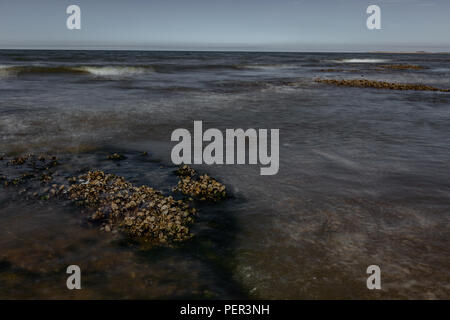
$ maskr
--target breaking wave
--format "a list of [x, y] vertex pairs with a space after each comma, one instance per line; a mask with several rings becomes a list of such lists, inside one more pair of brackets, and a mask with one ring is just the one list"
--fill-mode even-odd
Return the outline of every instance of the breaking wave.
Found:
[[150, 66], [10, 66], [2, 65], [0, 68], [0, 76], [5, 76], [31, 74], [59, 74], [63, 73], [72, 74], [90, 74], [96, 76], [124, 76], [140, 74], [151, 72], [155, 70]]
[[144, 67], [124, 66], [103, 66], [99, 67], [81, 67], [77, 70], [81, 70], [93, 75], [98, 76], [123, 76], [130, 75], [141, 74], [154, 71], [152, 67], [148, 66]]
[[160, 73], [194, 72], [201, 71], [234, 70], [275, 70], [295, 67], [295, 65], [289, 64], [194, 64], [190, 65], [172, 64], [166, 64], [147, 65], [0, 65], [0, 77], [14, 76], [18, 76], [30, 74], [81, 74], [92, 75], [98, 77], [123, 77], [151, 73], [155, 72]]

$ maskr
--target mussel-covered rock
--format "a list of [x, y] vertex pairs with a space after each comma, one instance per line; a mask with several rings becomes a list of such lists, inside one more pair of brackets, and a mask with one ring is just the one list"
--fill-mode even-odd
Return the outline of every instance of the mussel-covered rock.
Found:
[[173, 190], [175, 192], [180, 192], [185, 195], [195, 198], [201, 201], [218, 201], [224, 199], [226, 196], [226, 187], [222, 184], [213, 178], [205, 174], [199, 176], [197, 172], [193, 169], [186, 165], [182, 165], [175, 173], [181, 178], [177, 185]]
[[103, 222], [102, 230], [111, 231], [115, 229], [120, 229], [135, 237], [148, 241], [163, 244], [173, 241], [183, 241], [191, 238], [189, 226], [193, 221], [193, 214], [197, 211], [182, 200], [176, 200], [170, 196], [166, 197], [159, 191], [145, 185], [138, 187], [134, 186], [123, 178], [112, 174], [107, 174], [101, 171], [94, 171], [78, 177], [77, 182], [69, 187], [68, 192], [70, 198], [74, 201], [94, 209], [91, 219]]
[[417, 65], [401, 64], [396, 64], [394, 65], [382, 65], [377, 68], [379, 68], [383, 69], [402, 70], [421, 70], [425, 69], [425, 67]]
[[329, 84], [338, 86], [361, 87], [381, 89], [398, 90], [404, 90], [427, 91], [431, 91], [450, 92], [450, 89], [441, 89], [426, 85], [420, 84], [410, 84], [392, 83], [383, 81], [367, 80], [358, 79], [350, 80], [321, 79], [316, 79], [315, 82]]
[[193, 176], [197, 174], [197, 172], [192, 168], [186, 165], [181, 165], [175, 172], [175, 174], [180, 177], [189, 176]]

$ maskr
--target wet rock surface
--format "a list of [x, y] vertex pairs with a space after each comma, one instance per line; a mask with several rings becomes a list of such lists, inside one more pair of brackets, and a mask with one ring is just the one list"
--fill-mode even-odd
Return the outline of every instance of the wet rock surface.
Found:
[[177, 185], [173, 190], [175, 192], [179, 192], [185, 195], [196, 199], [202, 201], [219, 201], [225, 199], [226, 195], [226, 187], [215, 179], [211, 177], [206, 174], [200, 175], [193, 169], [185, 165], [176, 170], [176, 174], [181, 178]]
[[397, 64], [393, 65], [382, 65], [377, 67], [381, 69], [400, 70], [422, 70], [426, 69], [425, 67], [417, 65], [403, 64]]
[[175, 174], [180, 177], [192, 176], [196, 175], [196, 171], [192, 168], [186, 165], [181, 165], [175, 172]]
[[136, 187], [121, 177], [111, 174], [106, 174], [102, 171], [91, 171], [76, 178], [77, 183], [73, 184], [68, 191], [70, 199], [95, 210], [90, 219], [102, 221], [102, 229], [109, 232], [117, 228], [124, 230], [130, 235], [150, 242], [165, 243], [172, 241], [182, 241], [192, 238], [188, 227], [193, 221], [193, 216], [196, 210], [181, 200], [176, 200], [171, 196], [166, 197], [159, 191], [147, 186]]
[[381, 81], [370, 80], [360, 79], [340, 80], [330, 79], [316, 79], [315, 82], [319, 83], [323, 83], [338, 86], [358, 87], [369, 88], [384, 89], [393, 90], [404, 90], [427, 91], [431, 91], [450, 92], [450, 89], [441, 89], [433, 87], [428, 85], [418, 84], [408, 84], [396, 83]]

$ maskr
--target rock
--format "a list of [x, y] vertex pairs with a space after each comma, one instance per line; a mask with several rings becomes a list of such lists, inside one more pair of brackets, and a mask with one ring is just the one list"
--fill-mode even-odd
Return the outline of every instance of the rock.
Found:
[[224, 199], [226, 196], [226, 187], [213, 178], [209, 177], [207, 174], [197, 177], [197, 173], [191, 168], [185, 165], [177, 169], [177, 173], [180, 177], [180, 180], [177, 185], [172, 191], [179, 192], [185, 195], [195, 198], [201, 201], [218, 201]]
[[197, 174], [197, 172], [192, 168], [186, 165], [183, 165], [179, 167], [175, 172], [176, 175], [181, 177], [188, 176], [193, 176]]
[[404, 90], [427, 91], [431, 91], [450, 92], [450, 89], [441, 89], [426, 85], [420, 84], [409, 84], [393, 83], [381, 81], [369, 80], [361, 79], [345, 80], [323, 79], [316, 79], [315, 82], [320, 83], [324, 83], [338, 86], [361, 87], [381, 89], [398, 90]]
[[90, 217], [94, 220], [104, 221], [104, 231], [108, 225], [110, 230], [118, 228], [133, 237], [159, 245], [188, 240], [192, 237], [188, 226], [193, 222], [192, 216], [196, 209], [190, 208], [188, 204], [181, 200], [174, 200], [172, 196], [167, 197], [150, 187], [144, 186], [137, 187], [128, 182], [122, 177], [98, 171], [93, 171], [79, 177], [77, 183], [70, 186], [67, 193], [70, 199], [75, 202], [82, 201], [84, 205], [94, 209], [95, 213]]
[[377, 68], [385, 69], [402, 70], [409, 70], [407, 69], [416, 70], [421, 70], [426, 68], [421, 66], [416, 65], [400, 64], [396, 65], [382, 65]]
[[28, 156], [21, 157], [17, 157], [13, 159], [8, 163], [11, 165], [22, 165], [27, 161], [30, 156], [31, 155], [26, 155]]
[[113, 153], [115, 154], [108, 155], [107, 158], [107, 159], [112, 160], [117, 160], [115, 161], [122, 160], [126, 159], [126, 157], [117, 153]]

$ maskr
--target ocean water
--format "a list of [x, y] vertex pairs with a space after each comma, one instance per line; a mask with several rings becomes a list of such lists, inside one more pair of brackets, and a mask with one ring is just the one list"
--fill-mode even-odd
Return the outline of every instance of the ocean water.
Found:
[[[0, 188], [0, 298], [136, 298], [153, 299], [190, 298], [345, 299], [450, 298], [450, 219], [450, 94], [445, 92], [400, 91], [339, 87], [313, 82], [317, 79], [361, 79], [424, 84], [450, 90], [450, 54], [296, 53], [69, 51], [36, 51], [2, 50], [0, 54], [0, 154], [9, 157], [27, 153], [52, 153], [59, 157], [63, 165], [57, 169], [61, 178], [90, 169], [99, 169], [122, 175], [137, 184], [148, 184], [169, 193], [176, 180], [170, 158], [172, 131], [177, 128], [193, 129], [193, 120], [203, 120], [203, 128], [280, 128], [280, 170], [276, 176], [261, 176], [256, 165], [193, 166], [201, 172], [207, 172], [227, 185], [232, 197], [222, 203], [201, 205], [192, 240], [175, 248], [145, 248], [118, 234], [105, 233], [86, 220], [80, 208], [58, 201], [42, 201], [22, 196], [17, 188]], [[75, 263], [82, 268], [82, 291], [67, 291], [65, 267]], [[373, 264], [381, 266], [383, 290], [373, 291], [366, 288], [366, 268]], [[425, 67], [419, 70], [393, 70], [380, 67], [392, 64], [411, 64]], [[110, 152], [120, 152], [128, 157], [118, 165], [105, 159]], [[0, 174], [11, 175], [13, 170], [0, 161]], [[139, 156], [142, 151], [149, 152], [148, 157]]]

